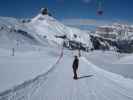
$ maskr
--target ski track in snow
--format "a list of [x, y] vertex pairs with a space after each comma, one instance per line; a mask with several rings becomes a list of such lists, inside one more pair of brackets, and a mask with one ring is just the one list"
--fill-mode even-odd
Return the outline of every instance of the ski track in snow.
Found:
[[58, 64], [48, 71], [50, 72], [48, 72], [43, 75], [36, 77], [34, 80], [28, 81], [29, 83], [18, 87], [16, 90], [10, 91], [6, 93], [2, 96], [1, 94], [0, 96], [0, 100], [133, 100], [133, 87], [129, 88], [128, 89], [125, 85], [121, 84], [107, 75], [108, 73], [109, 72], [106, 73], [105, 71], [98, 68], [94, 65], [89, 62], [84, 58], [80, 58], [80, 62], [78, 74], [81, 77], [91, 75], [88, 77], [81, 78], [77, 80], [73, 80], [73, 76], [72, 67], [71, 67], [73, 59], [67, 56], [64, 56]]

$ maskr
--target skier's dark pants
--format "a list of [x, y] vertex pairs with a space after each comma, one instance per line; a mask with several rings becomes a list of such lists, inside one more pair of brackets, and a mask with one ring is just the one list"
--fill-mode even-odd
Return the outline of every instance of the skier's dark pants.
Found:
[[77, 79], [77, 72], [79, 61], [78, 57], [76, 55], [75, 58], [73, 62], [72, 68], [73, 68], [74, 77], [72, 78]]
[[79, 68], [73, 68], [74, 78], [77, 78], [77, 69]]

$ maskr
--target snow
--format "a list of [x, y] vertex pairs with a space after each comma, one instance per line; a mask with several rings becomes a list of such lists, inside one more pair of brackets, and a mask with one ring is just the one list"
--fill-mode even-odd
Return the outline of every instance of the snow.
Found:
[[124, 57], [118, 61], [117, 62], [117, 63], [126, 64], [133, 64], [132, 60], [133, 58], [133, 54], [131, 54], [129, 55], [125, 57]]
[[[56, 36], [61, 36], [65, 35], [71, 40], [73, 40], [81, 42], [86, 44], [90, 46], [91, 46], [91, 42], [90, 42], [88, 33], [84, 31], [82, 31], [78, 29], [69, 27], [64, 25], [58, 21], [54, 18], [47, 15], [44, 15], [40, 14], [38, 15], [32, 19], [30, 23], [26, 24], [27, 27], [29, 31], [32, 31], [42, 36], [46, 36], [48, 40], [51, 40], [59, 44], [62, 44], [62, 40], [55, 37]], [[78, 35], [77, 36], [77, 38], [74, 38], [74, 34]]]
[[114, 99], [121, 100], [133, 100], [133, 80], [123, 78], [122, 76], [109, 72], [106, 71], [97, 67], [97, 66], [93, 64], [85, 58], [83, 57], [80, 58], [80, 63], [78, 73], [80, 79], [76, 80], [73, 80], [72, 66], [73, 57], [72, 57], [68, 55], [64, 55], [60, 62], [56, 65], [54, 69], [52, 70], [47, 74], [42, 75], [38, 80], [31, 81], [31, 85], [22, 86], [19, 88], [13, 90], [4, 97], [3, 95], [3, 98], [8, 99], [6, 98], [16, 100], [20, 99], [27, 100], [43, 100], [41, 99], [48, 100], [82, 100], [80, 99], [89, 100], [87, 99], [94, 100], [107, 100], [108, 98], [111, 100], [116, 100]]
[[116, 23], [111, 24], [113, 25], [105, 25], [97, 27], [99, 28], [107, 28], [113, 30], [109, 32], [104, 31], [106, 30], [102, 31], [98, 30], [95, 32], [98, 34], [111, 34], [109, 35], [113, 34], [111, 35], [115, 36], [116, 39], [123, 40], [129, 40], [131, 37], [133, 33], [133, 29], [132, 25], [124, 24]]
[[91, 52], [87, 54], [86, 58], [93, 63], [99, 67], [106, 70], [114, 73], [119, 74], [127, 78], [129, 78], [133, 79], [133, 75], [132, 71], [133, 73], [133, 69], [132, 65], [133, 67], [132, 60], [132, 54], [122, 54], [111, 51], [104, 51], [106, 52], [100, 51], [93, 51], [95, 52]]
[[0, 86], [0, 90], [1, 92], [10, 88], [16, 85], [23, 83], [23, 82], [28, 80], [34, 78], [42, 73], [48, 72], [46, 71], [53, 66], [51, 66], [52, 62], [54, 65], [56, 58], [56, 56], [59, 55], [58, 53], [53, 51], [53, 48], [48, 48], [48, 47], [40, 51], [36, 51], [22, 52], [17, 52], [16, 51], [15, 56], [11, 56], [11, 55], [8, 50], [5, 50], [1, 49], [0, 52], [0, 80], [1, 78]]
[[[43, 99], [50, 100], [54, 99], [57, 100], [82, 100], [80, 99], [89, 100], [87, 99], [94, 100], [92, 99], [104, 100], [108, 99], [109, 96], [110, 98], [110, 100], [113, 100], [117, 98], [117, 100], [132, 100], [133, 98], [133, 87], [132, 85], [133, 81], [131, 80], [126, 80], [122, 77], [111, 73], [109, 73], [96, 67], [96, 66], [89, 62], [84, 58], [81, 58], [80, 61], [80, 67], [79, 71], [80, 76], [84, 76], [89, 75], [91, 76], [87, 78], [82, 78], [76, 81], [75, 82], [72, 78], [72, 73], [71, 64], [68, 68], [64, 63], [72, 63], [72, 61], [64, 58], [63, 63], [52, 73], [48, 77], [44, 85], [43, 85], [35, 92], [31, 98], [33, 100], [39, 99], [39, 100]], [[129, 81], [130, 83], [130, 84], [128, 83]]]
[[[89, 38], [88, 32], [84, 31], [79, 30], [81, 29], [73, 28], [69, 27], [64, 25], [58, 21], [54, 18], [50, 16], [46, 15], [39, 14], [33, 18], [28, 22], [23, 23], [18, 19], [7, 17], [8, 18], [0, 17], [0, 27], [2, 27], [4, 28], [0, 30], [0, 44], [4, 44], [1, 46], [5, 45], [3, 46], [16, 45], [19, 41], [19, 45], [23, 45], [27, 44], [34, 45], [47, 45], [45, 44], [54, 45], [62, 45], [63, 40], [55, 37], [56, 36], [61, 36], [66, 35], [68, 39], [75, 41], [81, 42], [84, 44], [85, 44], [91, 48], [92, 46], [91, 42]], [[77, 35], [77, 38], [74, 37], [74, 35]]]

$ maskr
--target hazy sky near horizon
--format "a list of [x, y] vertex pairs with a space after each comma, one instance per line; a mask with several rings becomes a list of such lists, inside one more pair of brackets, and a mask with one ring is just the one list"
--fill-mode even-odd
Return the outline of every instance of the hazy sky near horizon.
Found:
[[[132, 14], [133, 8], [133, 0], [103, 0], [102, 5], [102, 6], [104, 13], [102, 16], [97, 16], [96, 12], [97, 10], [97, 1], [99, 0], [0, 0], [0, 16], [15, 17], [20, 18], [27, 17], [31, 17], [36, 16], [37, 13], [39, 13], [40, 8], [44, 7], [48, 7], [53, 16], [60, 20], [63, 20], [63, 22], [66, 22], [66, 18], [67, 19], [67, 23], [72, 21], [72, 22], [76, 22], [78, 25], [78, 21], [81, 25], [81, 21], [82, 23], [87, 21], [87, 22], [91, 24], [90, 22], [95, 21], [92, 23], [96, 23], [97, 24], [100, 23], [103, 21], [102, 23], [106, 22], [119, 21], [128, 23], [132, 23], [133, 21], [133, 12]], [[68, 20], [69, 18], [70, 20], [69, 22]], [[97, 21], [99, 22], [97, 23], [95, 22]], [[71, 20], [74, 19], [74, 21]], [[73, 23], [69, 23], [71, 24]]]

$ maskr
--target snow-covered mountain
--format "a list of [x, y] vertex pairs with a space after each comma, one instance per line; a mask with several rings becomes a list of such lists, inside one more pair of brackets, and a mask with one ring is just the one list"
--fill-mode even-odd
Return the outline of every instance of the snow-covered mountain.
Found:
[[[54, 17], [40, 13], [41, 14], [39, 14], [33, 18], [29, 19], [24, 19], [22, 20], [13, 18], [5, 17], [0, 17], [0, 47], [13, 48], [24, 47], [41, 46], [51, 45], [53, 46], [57, 45], [61, 45], [65, 43], [65, 47], [72, 49], [79, 48], [83, 50], [87, 51], [93, 48], [94, 49], [104, 49], [109, 50], [113, 48], [117, 48], [118, 50], [116, 51], [127, 52], [132, 52], [133, 50], [132, 46], [133, 28], [131, 25], [121, 24], [115, 23], [112, 25], [107, 25], [101, 26], [97, 28], [96, 32], [92, 33], [88, 33], [87, 31], [83, 31], [79, 29], [66, 26], [54, 18]], [[60, 38], [58, 37], [64, 37], [67, 39]], [[124, 47], [126, 44], [126, 48]], [[98, 45], [99, 47], [96, 46]]]
[[119, 52], [132, 53], [133, 51], [133, 29], [132, 25], [122, 24], [115, 23], [111, 25], [106, 25], [97, 27], [96, 31], [95, 32], [95, 37], [94, 35], [90, 36], [96, 41], [93, 41], [94, 48], [96, 43], [100, 45], [103, 44], [100, 42], [104, 42], [103, 43], [108, 45], [104, 46], [109, 50], [108, 48], [115, 48], [115, 51]]
[[63, 39], [55, 37], [58, 36], [64, 36], [64, 35], [70, 40], [71, 40], [83, 43], [87, 45], [87, 46], [91, 46], [91, 44], [88, 33], [75, 28], [71, 28], [67, 26], [64, 25], [58, 21], [54, 18], [48, 15], [38, 14], [37, 16], [27, 21], [17, 19], [13, 18], [7, 18], [1, 17], [0, 20], [0, 33], [1, 37], [0, 42], [2, 44], [7, 45], [7, 44], [11, 46], [18, 44], [20, 45], [27, 44], [37, 45], [41, 45], [52, 44], [50, 45], [56, 44], [60, 45], [63, 43]]
[[[46, 40], [47, 39], [43, 39], [33, 32], [33, 33], [28, 32], [28, 30], [26, 26], [19, 20], [14, 18], [2, 17], [0, 17], [0, 47], [5, 48], [5, 47], [8, 48], [15, 48], [19, 46], [19, 47], [22, 46], [27, 46], [38, 45], [47, 44], [45, 43], [47, 41]], [[44, 40], [46, 41], [45, 42], [42, 42], [41, 40], [45, 41]]]
[[108, 38], [119, 39], [120, 40], [127, 39], [127, 40], [132, 38], [133, 36], [133, 26], [131, 25], [123, 24], [115, 23], [111, 25], [106, 25], [97, 27], [96, 33], [103, 36]]

